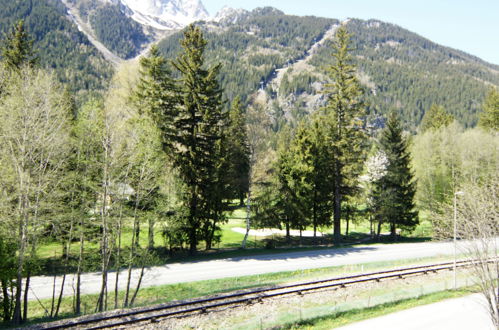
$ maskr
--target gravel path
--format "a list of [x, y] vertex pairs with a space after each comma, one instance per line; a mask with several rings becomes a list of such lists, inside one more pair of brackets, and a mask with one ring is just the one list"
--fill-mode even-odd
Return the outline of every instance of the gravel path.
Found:
[[[147, 269], [141, 287], [148, 287], [167, 284], [260, 274], [275, 272], [288, 271], [384, 261], [440, 256], [453, 254], [453, 244], [448, 242], [432, 242], [430, 243], [390, 244], [384, 245], [370, 245], [314, 251], [307, 251], [234, 258], [206, 261], [176, 263], [153, 267]], [[30, 290], [30, 299], [43, 299], [52, 297], [52, 289], [53, 277], [39, 276], [31, 279]], [[101, 278], [100, 273], [87, 273], [82, 276], [82, 294], [99, 293]], [[73, 276], [67, 276], [64, 295], [73, 295]], [[114, 288], [115, 272], [110, 272], [108, 288]], [[126, 280], [126, 272], [120, 272], [120, 287], [123, 288]], [[134, 270], [133, 277], [135, 281], [138, 277], [139, 270]], [[62, 278], [57, 278], [57, 284], [61, 283]]]

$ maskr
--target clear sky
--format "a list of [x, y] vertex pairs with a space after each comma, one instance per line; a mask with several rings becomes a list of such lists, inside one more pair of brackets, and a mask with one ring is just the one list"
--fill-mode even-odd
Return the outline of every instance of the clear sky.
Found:
[[396, 24], [442, 45], [460, 49], [495, 64], [499, 64], [499, 0], [201, 0], [210, 14], [214, 16], [222, 7], [226, 6], [251, 10], [257, 7], [268, 6], [276, 7], [288, 14], [304, 16], [309, 15], [341, 19], [352, 18], [368, 19], [373, 18]]

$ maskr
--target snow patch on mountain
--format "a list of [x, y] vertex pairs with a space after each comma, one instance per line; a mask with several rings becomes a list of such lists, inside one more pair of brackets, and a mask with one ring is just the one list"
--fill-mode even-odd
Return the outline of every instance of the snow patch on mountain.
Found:
[[122, 4], [129, 9], [128, 13], [130, 17], [141, 24], [149, 26], [161, 30], [168, 30], [182, 28], [193, 22], [201, 20], [205, 20], [209, 19], [209, 15], [200, 0], [120, 0]]

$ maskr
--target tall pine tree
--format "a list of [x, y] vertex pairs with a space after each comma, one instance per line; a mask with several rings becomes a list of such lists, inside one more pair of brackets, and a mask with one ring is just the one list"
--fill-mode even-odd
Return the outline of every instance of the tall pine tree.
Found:
[[145, 114], [151, 117], [156, 123], [162, 132], [162, 138], [164, 148], [168, 155], [172, 151], [175, 132], [174, 121], [177, 111], [177, 102], [175, 93], [176, 89], [169, 70], [167, 66], [167, 60], [161, 55], [157, 46], [153, 45], [150, 50], [149, 55], [140, 59], [140, 76], [139, 81], [132, 97], [132, 100], [139, 111], [140, 115]]
[[2, 52], [3, 60], [8, 69], [19, 70], [24, 65], [32, 67], [37, 63], [37, 58], [33, 49], [33, 41], [30, 37], [25, 28], [24, 20], [19, 20], [12, 28], [11, 32], [7, 34], [3, 43]]
[[218, 65], [206, 69], [204, 63], [204, 51], [207, 43], [200, 28], [191, 24], [186, 28], [181, 44], [183, 51], [173, 63], [174, 67], [180, 72], [179, 86], [177, 94], [178, 110], [174, 123], [176, 131], [175, 142], [176, 149], [174, 162], [186, 186], [185, 201], [187, 207], [186, 224], [189, 240], [189, 250], [192, 255], [196, 252], [198, 240], [202, 232], [212, 234], [216, 228], [216, 223], [223, 217], [221, 201], [223, 197], [220, 174], [220, 166], [224, 157], [222, 137], [225, 126], [225, 119], [223, 113], [222, 91], [217, 80], [219, 69]]
[[380, 140], [380, 149], [385, 154], [388, 161], [385, 175], [377, 182], [378, 188], [381, 193], [377, 202], [379, 206], [377, 207], [381, 221], [389, 223], [391, 235], [395, 240], [397, 227], [409, 230], [413, 229], [419, 222], [418, 217], [418, 213], [415, 209], [415, 204], [414, 199], [416, 191], [416, 183], [410, 166], [411, 160], [407, 141], [403, 134], [399, 119], [394, 113], [389, 117], [386, 128], [383, 131]]
[[343, 25], [337, 31], [335, 40], [333, 44], [333, 52], [334, 64], [328, 68], [330, 83], [326, 85], [325, 93], [328, 97], [326, 106], [322, 110], [327, 127], [327, 138], [331, 152], [330, 166], [332, 173], [332, 179], [330, 183], [333, 189], [334, 235], [335, 244], [341, 241], [341, 205], [346, 197], [355, 193], [358, 188], [357, 180], [361, 172], [365, 158], [365, 148], [368, 136], [364, 132], [362, 119], [365, 111], [361, 99], [362, 92], [355, 74], [356, 70], [352, 58], [350, 44], [350, 35]]

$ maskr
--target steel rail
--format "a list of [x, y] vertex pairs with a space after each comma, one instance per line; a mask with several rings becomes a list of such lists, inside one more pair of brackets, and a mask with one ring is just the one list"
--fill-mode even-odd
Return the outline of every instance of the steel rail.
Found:
[[[374, 281], [378, 282], [382, 280], [425, 274], [429, 272], [436, 272], [444, 270], [452, 270], [454, 262], [448, 262], [436, 264], [409, 267], [385, 271], [366, 273], [335, 278], [286, 285], [260, 289], [215, 297], [202, 299], [162, 306], [137, 310], [96, 318], [64, 323], [40, 328], [46, 330], [52, 330], [86, 326], [91, 324], [129, 317], [144, 314], [159, 312], [165, 312], [131, 319], [89, 327], [88, 329], [99, 329], [110, 328], [163, 318], [198, 312], [204, 312], [210, 309], [250, 302], [257, 300], [266, 299], [291, 294], [337, 287], [344, 287], [367, 282]], [[457, 262], [457, 267], [465, 267], [470, 266], [477, 261], [462, 260]], [[203, 305], [205, 304], [227, 299], [233, 299], [228, 301], [213, 304]], [[294, 289], [282, 292], [274, 293], [268, 293], [278, 290]], [[191, 307], [186, 309], [172, 311], [174, 308]], [[240, 298], [245, 296], [252, 296], [248, 297], [234, 300], [234, 298]], [[323, 283], [334, 282], [336, 283], [325, 284]], [[190, 306], [201, 305], [196, 307]]]

